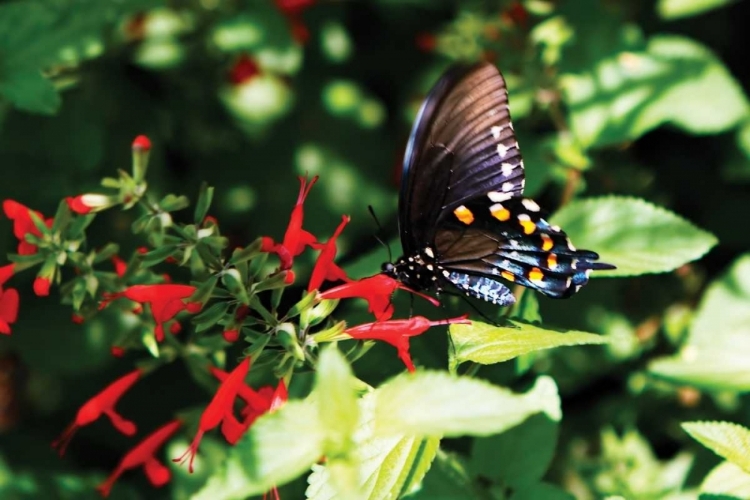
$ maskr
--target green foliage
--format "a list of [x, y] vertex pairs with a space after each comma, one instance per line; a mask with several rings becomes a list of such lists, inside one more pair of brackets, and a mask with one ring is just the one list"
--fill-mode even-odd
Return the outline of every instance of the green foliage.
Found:
[[551, 221], [565, 228], [572, 241], [584, 248], [595, 248], [604, 261], [616, 265], [617, 269], [594, 274], [594, 276], [626, 276], [671, 271], [682, 265], [699, 258], [709, 251], [718, 242], [713, 235], [696, 227], [675, 214], [641, 200], [621, 197], [607, 197], [573, 202], [555, 214]]

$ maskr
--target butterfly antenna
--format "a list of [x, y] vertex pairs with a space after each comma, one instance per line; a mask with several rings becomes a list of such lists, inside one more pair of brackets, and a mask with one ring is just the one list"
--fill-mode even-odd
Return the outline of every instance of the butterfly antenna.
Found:
[[[392, 254], [390, 246], [380, 238], [380, 237], [377, 233], [373, 236], [378, 242], [386, 248], [388, 255], [388, 261], [393, 262]], [[373, 205], [368, 205], [368, 210], [370, 214], [375, 222], [378, 229], [378, 233], [382, 233], [383, 228], [378, 219], [372, 206]]]

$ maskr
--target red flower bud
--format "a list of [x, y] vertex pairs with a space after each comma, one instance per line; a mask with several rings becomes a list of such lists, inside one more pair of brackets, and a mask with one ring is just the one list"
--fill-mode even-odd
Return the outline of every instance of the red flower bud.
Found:
[[111, 353], [113, 357], [120, 358], [124, 356], [125, 354], [125, 349], [121, 347], [117, 346], [112, 346], [110, 350]]
[[239, 85], [251, 80], [260, 74], [260, 69], [256, 62], [247, 55], [243, 53], [232, 66], [229, 73], [229, 81], [234, 85]]
[[73, 313], [71, 317], [71, 321], [76, 324], [80, 324], [84, 323], [85, 319], [82, 315], [75, 313]]
[[240, 333], [238, 329], [233, 329], [229, 330], [225, 330], [223, 333], [223, 338], [228, 342], [232, 343], [236, 342], [239, 338]]
[[138, 135], [134, 140], [132, 144], [132, 148], [140, 150], [147, 151], [151, 149], [151, 141], [147, 136], [143, 135]]
[[33, 289], [35, 294], [40, 297], [49, 296], [50, 287], [51, 283], [49, 278], [43, 277], [37, 277], [34, 281], [33, 285]]

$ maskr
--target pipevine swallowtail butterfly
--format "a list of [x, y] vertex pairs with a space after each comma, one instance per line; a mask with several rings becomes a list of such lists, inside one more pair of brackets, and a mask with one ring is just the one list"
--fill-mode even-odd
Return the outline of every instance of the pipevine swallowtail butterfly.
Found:
[[451, 285], [471, 296], [502, 306], [513, 304], [516, 300], [510, 290], [501, 280], [526, 286], [553, 298], [568, 298], [587, 283], [592, 270], [614, 269], [613, 265], [595, 262], [599, 257], [594, 251], [576, 250], [563, 230], [546, 222], [539, 204], [524, 196], [524, 166], [509, 113], [507, 89], [503, 77], [492, 64], [480, 63], [470, 66], [456, 66], [448, 70], [431, 91], [421, 108], [412, 129], [404, 158], [399, 201], [399, 228], [404, 255], [394, 263], [385, 263], [383, 272], [416, 290], [435, 288], [439, 292], [447, 285]]

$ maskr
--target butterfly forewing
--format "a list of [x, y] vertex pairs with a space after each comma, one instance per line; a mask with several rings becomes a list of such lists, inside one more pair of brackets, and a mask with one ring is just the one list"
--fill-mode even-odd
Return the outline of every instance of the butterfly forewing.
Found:
[[477, 195], [493, 191], [504, 197], [521, 196], [524, 181], [523, 164], [510, 120], [505, 82], [495, 67], [486, 63], [472, 66], [452, 68], [437, 84], [424, 103], [412, 131], [405, 159], [400, 202], [400, 225], [405, 254], [417, 251], [423, 242], [431, 240], [438, 220], [451, 213], [454, 209]]

